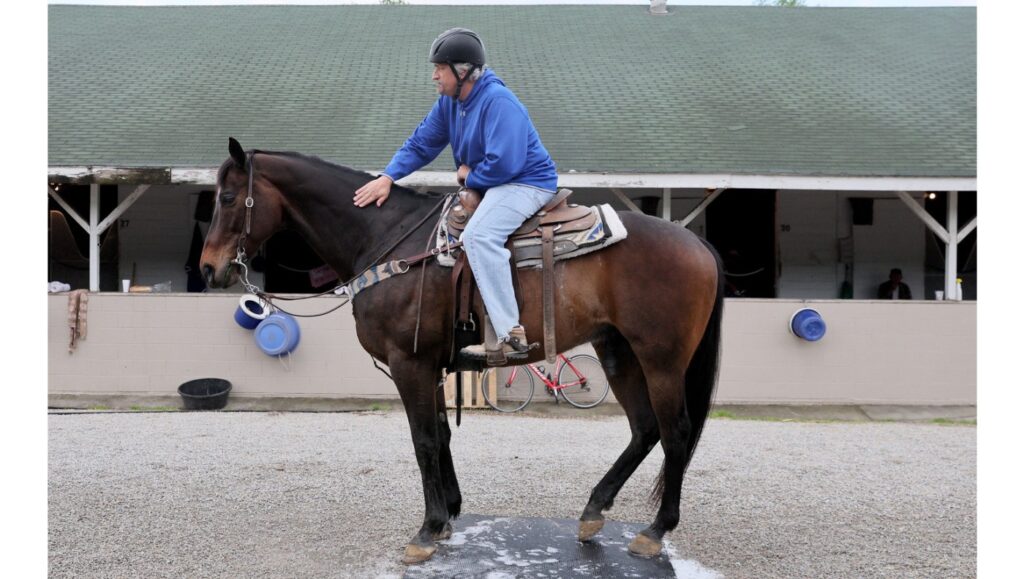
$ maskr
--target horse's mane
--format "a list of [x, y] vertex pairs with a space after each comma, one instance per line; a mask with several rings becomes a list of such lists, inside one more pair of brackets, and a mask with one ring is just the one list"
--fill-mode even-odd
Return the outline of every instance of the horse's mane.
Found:
[[[308, 155], [292, 151], [281, 151], [257, 150], [261, 153], [298, 159], [341, 176], [348, 176], [363, 179], [367, 182], [378, 177], [370, 173], [341, 165], [312, 155]], [[392, 192], [399, 190], [414, 197], [434, 199], [441, 197], [443, 193], [431, 192], [422, 192], [394, 183], [392, 187]]]

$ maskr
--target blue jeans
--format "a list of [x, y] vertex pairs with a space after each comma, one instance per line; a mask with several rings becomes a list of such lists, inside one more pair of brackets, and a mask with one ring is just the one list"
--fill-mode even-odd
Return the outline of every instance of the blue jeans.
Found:
[[556, 192], [518, 184], [507, 184], [488, 189], [461, 236], [475, 279], [497, 337], [502, 340], [507, 339], [512, 328], [519, 324], [519, 312], [512, 283], [510, 260], [510, 253], [504, 246], [509, 236], [529, 218], [551, 201]]

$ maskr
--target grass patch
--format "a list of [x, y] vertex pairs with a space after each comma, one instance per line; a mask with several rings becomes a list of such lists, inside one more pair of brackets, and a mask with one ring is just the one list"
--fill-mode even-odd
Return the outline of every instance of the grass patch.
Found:
[[710, 413], [710, 418], [718, 418], [735, 419], [736, 417], [734, 413], [724, 410], [715, 410]]
[[930, 421], [932, 424], [943, 425], [970, 425], [977, 426], [977, 419], [956, 419], [936, 418]]
[[178, 411], [179, 408], [171, 406], [144, 406], [134, 405], [130, 407], [130, 411], [143, 412], [171, 412]]
[[370, 405], [369, 409], [372, 411], [383, 411], [390, 410], [390, 405], [378, 403], [375, 403]]
[[91, 406], [87, 408], [88, 410], [93, 411], [102, 411], [111, 410], [112, 408], [102, 405], [94, 405], [96, 406]]

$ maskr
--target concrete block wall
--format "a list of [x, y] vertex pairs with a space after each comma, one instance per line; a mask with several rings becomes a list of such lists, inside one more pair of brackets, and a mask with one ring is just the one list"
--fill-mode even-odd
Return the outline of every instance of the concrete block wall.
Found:
[[[376, 398], [396, 395], [395, 387], [371, 365], [370, 356], [358, 345], [352, 315], [345, 311], [322, 317], [300, 319], [301, 342], [292, 355], [280, 359], [265, 355], [255, 343], [252, 332], [237, 326], [232, 317], [239, 300], [239, 294], [99, 294], [91, 294], [88, 306], [88, 334], [73, 353], [68, 353], [69, 330], [66, 324], [67, 296], [54, 294], [49, 297], [49, 362], [50, 392], [176, 396], [179, 384], [195, 378], [220, 377], [233, 382], [232, 396], [314, 396]], [[300, 313], [314, 313], [327, 309], [338, 302], [325, 298], [295, 304], [287, 309]]]
[[[735, 403], [976, 405], [977, 365], [977, 302], [894, 301], [726, 299], [723, 352], [718, 401]], [[787, 329], [793, 313], [807, 306], [819, 312], [827, 325], [825, 337], [813, 343], [795, 337]]]
[[[959, 405], [976, 403], [976, 303], [825, 300], [821, 301], [728, 299], [725, 306], [723, 355], [717, 401], [724, 403], [899, 404]], [[239, 294], [131, 294], [101, 293], [90, 295], [87, 338], [68, 354], [67, 294], [49, 295], [49, 392], [52, 397], [93, 395], [176, 396], [177, 385], [194, 378], [221, 377], [234, 383], [233, 397], [398, 398], [394, 385], [376, 369], [357, 341], [354, 321], [348, 308], [323, 317], [299, 319], [303, 339], [286, 364], [259, 351], [250, 332], [237, 326], [232, 319]], [[829, 330], [821, 341], [809, 344], [786, 331], [791, 314], [803, 307], [813, 307], [823, 315]], [[327, 297], [292, 303], [296, 313], [322, 312], [338, 302]]]

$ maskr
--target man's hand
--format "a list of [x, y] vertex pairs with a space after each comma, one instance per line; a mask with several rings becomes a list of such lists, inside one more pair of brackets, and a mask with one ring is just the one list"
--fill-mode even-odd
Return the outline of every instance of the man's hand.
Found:
[[459, 168], [457, 174], [457, 178], [459, 185], [464, 186], [469, 173], [471, 169], [468, 165], [463, 164]]
[[368, 183], [356, 191], [354, 195], [354, 204], [359, 207], [363, 207], [375, 201], [378, 208], [386, 201], [390, 193], [390, 189], [393, 182], [389, 176], [382, 174], [376, 179]]

